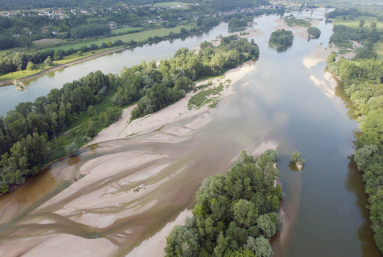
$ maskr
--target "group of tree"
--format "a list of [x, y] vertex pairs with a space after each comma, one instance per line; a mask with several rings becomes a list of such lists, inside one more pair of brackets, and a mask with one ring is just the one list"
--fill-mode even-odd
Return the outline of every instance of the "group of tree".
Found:
[[294, 35], [293, 35], [292, 31], [290, 31], [282, 29], [283, 30], [278, 30], [273, 32], [270, 37], [269, 42], [271, 44], [277, 47], [283, 46], [287, 46], [292, 44], [294, 39]]
[[[119, 106], [126, 105], [138, 101], [137, 107], [133, 111], [133, 119], [161, 109], [185, 96], [185, 92], [190, 91], [193, 87], [193, 81], [202, 76], [219, 74], [228, 69], [233, 68], [246, 61], [251, 60], [259, 55], [259, 50], [254, 41], [250, 42], [237, 36], [226, 37], [222, 39], [222, 46], [216, 47], [208, 43], [203, 44], [201, 51], [197, 54], [185, 48], [178, 50], [174, 57], [167, 60], [162, 60], [158, 66], [155, 61], [123, 69], [120, 75], [105, 75], [99, 71], [90, 74], [80, 80], [65, 84], [61, 89], [52, 89], [47, 96], [39, 97], [33, 102], [27, 102], [18, 104], [15, 109], [8, 112], [5, 118], [0, 115], [0, 189], [4, 194], [14, 187], [24, 182], [26, 177], [34, 175], [47, 159], [45, 153], [50, 142], [54, 141], [62, 132], [77, 120], [78, 116], [85, 112], [93, 118], [86, 126], [85, 137], [90, 138], [96, 135], [96, 127], [100, 124], [107, 125], [117, 120], [120, 115], [119, 109], [109, 109], [103, 113], [96, 114], [94, 109], [109, 93], [112, 103]], [[72, 153], [81, 142], [70, 143], [62, 148], [60, 154], [54, 156], [61, 159], [68, 151]], [[43, 154], [37, 157], [37, 153], [29, 153], [37, 144]], [[53, 59], [60, 58], [60, 51], [53, 54]], [[52, 56], [47, 56], [46, 61], [50, 65]]]
[[53, 60], [62, 60], [66, 56], [74, 54], [80, 51], [83, 53], [96, 50], [100, 48], [107, 48], [121, 45], [123, 44], [121, 40], [114, 41], [116, 42], [107, 41], [106, 43], [102, 43], [100, 47], [95, 44], [91, 44], [90, 47], [84, 46], [78, 49], [74, 49], [72, 48], [66, 51], [61, 50], [35, 51], [37, 50], [25, 51], [9, 51], [0, 53], [0, 74], [5, 74], [11, 72], [23, 70], [27, 69], [28, 63], [33, 63], [35, 64], [44, 63], [48, 66], [53, 66]]
[[72, 38], [81, 39], [81, 38], [97, 36], [108, 35], [110, 34], [111, 30], [108, 24], [88, 24], [90, 25], [85, 25], [73, 28], [70, 30], [70, 34]]
[[281, 185], [274, 185], [279, 176], [279, 172], [274, 166], [275, 156], [279, 155], [272, 150], [269, 151], [257, 159], [243, 151], [240, 157], [226, 174], [215, 175], [203, 181], [197, 194], [197, 200], [192, 217], [186, 217], [184, 226], [175, 226], [167, 238], [167, 243], [165, 251], [167, 257], [190, 256], [204, 256], [238, 257], [242, 256], [253, 257], [272, 257], [273, 253], [269, 240], [282, 228], [282, 220], [276, 212], [280, 206], [280, 201], [283, 197]]
[[[88, 75], [80, 80], [65, 84], [61, 89], [52, 89], [47, 96], [39, 97], [33, 102], [24, 102], [17, 105], [14, 110], [8, 111], [5, 119], [0, 115], [0, 192], [6, 193], [13, 187], [24, 183], [26, 177], [34, 175], [47, 160], [47, 143], [59, 136], [61, 132], [77, 120], [79, 113], [87, 111], [90, 106], [94, 106], [101, 102], [113, 85], [111, 81], [115, 80], [113, 75], [105, 75], [98, 71]], [[107, 125], [119, 118], [120, 113], [109, 110]], [[92, 137], [96, 134], [92, 129], [93, 123], [88, 125], [87, 136]], [[97, 116], [98, 121], [105, 122], [105, 117]], [[59, 158], [64, 156], [56, 156]]]
[[334, 33], [330, 38], [330, 43], [334, 43], [336, 46], [344, 48], [351, 48], [354, 46], [350, 40], [359, 42], [363, 42], [370, 51], [372, 50], [373, 44], [379, 41], [383, 34], [383, 32], [377, 31], [376, 27], [371, 29], [365, 28], [360, 28], [356, 29], [348, 27], [344, 25], [335, 25], [333, 29]]
[[30, 47], [32, 44], [32, 42], [30, 38], [26, 36], [16, 37], [11, 35], [5, 34], [0, 34], [0, 50], [3, 50], [16, 47], [24, 47], [22, 48]]
[[369, 201], [370, 205], [366, 207], [370, 210], [370, 219], [372, 222], [372, 228], [374, 232], [374, 239], [379, 248], [383, 253], [383, 196], [383, 157], [383, 66], [382, 62], [375, 60], [376, 55], [369, 55], [366, 48], [362, 54], [358, 54], [351, 62], [342, 58], [338, 61], [335, 60], [335, 54], [332, 54], [327, 61], [330, 72], [340, 77], [343, 81], [345, 91], [356, 108], [355, 114], [358, 115], [358, 121], [362, 133], [355, 142], [356, 148], [354, 159], [357, 165], [358, 170], [364, 172], [363, 179], [365, 183], [365, 191], [369, 196]]
[[307, 28], [309, 29], [307, 30], [310, 35], [316, 38], [319, 38], [321, 34], [321, 32], [318, 28], [314, 27], [309, 27], [311, 28]]
[[182, 48], [177, 51], [173, 58], [160, 61], [158, 68], [154, 61], [147, 64], [144, 62], [140, 65], [129, 68], [124, 68], [121, 73], [118, 89], [112, 100], [115, 105], [126, 105], [138, 101], [137, 107], [133, 109], [132, 114], [133, 119], [146, 115], [161, 109], [185, 96], [186, 93], [193, 89], [193, 81], [201, 77], [221, 74], [228, 69], [234, 68], [247, 61], [258, 57], [259, 53], [259, 49], [252, 39], [251, 43], [244, 39], [240, 39], [237, 35], [221, 38], [221, 46], [215, 47], [210, 43], [205, 42], [201, 44], [201, 50], [196, 54], [186, 48]]

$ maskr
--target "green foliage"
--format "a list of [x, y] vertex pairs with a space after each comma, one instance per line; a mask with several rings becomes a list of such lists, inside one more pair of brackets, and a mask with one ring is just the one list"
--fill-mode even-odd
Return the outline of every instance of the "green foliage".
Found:
[[[113, 98], [113, 103], [119, 106], [138, 101], [137, 107], [132, 110], [132, 119], [138, 118], [159, 110], [181, 99], [188, 92], [194, 88], [194, 84], [192, 81], [202, 77], [222, 74], [225, 70], [234, 68], [246, 61], [251, 60], [259, 55], [259, 48], [254, 42], [250, 43], [245, 39], [241, 39], [237, 36], [229, 36], [221, 39], [223, 43], [218, 47], [214, 47], [210, 44], [206, 43], [200, 44], [204, 47], [199, 51], [198, 55], [186, 48], [182, 48], [177, 51], [172, 59], [160, 61], [158, 68], [155, 61], [148, 63], [144, 62], [128, 69], [124, 68], [121, 74], [122, 79], [118, 88], [117, 92]], [[223, 84], [218, 87], [200, 92], [189, 100], [189, 109], [194, 106], [198, 108], [204, 104], [214, 100], [206, 98], [210, 95], [217, 94], [223, 89]]]
[[36, 67], [34, 63], [30, 61], [31, 62], [28, 62], [27, 66], [27, 70], [34, 70]]
[[220, 85], [220, 86], [205, 90], [202, 91], [198, 93], [189, 99], [188, 106], [189, 109], [193, 108], [197, 108], [197, 109], [201, 107], [212, 100], [212, 99], [207, 98], [211, 95], [216, 95], [220, 93], [223, 89], [223, 85]]
[[[185, 220], [185, 226], [176, 226], [167, 238], [166, 256], [203, 256], [246, 257], [263, 256], [271, 257], [273, 253], [269, 241], [282, 227], [281, 217], [273, 211], [279, 208], [279, 200], [276, 208], [270, 201], [273, 197], [279, 198], [280, 190], [274, 187], [274, 182], [278, 177], [278, 171], [271, 162], [262, 165], [262, 157], [256, 159], [252, 156], [248, 156], [244, 150], [234, 166], [227, 173], [214, 176], [204, 180], [197, 194], [197, 201], [192, 217]], [[265, 160], [270, 158], [266, 155]]]
[[51, 56], [48, 56], [44, 62], [45, 65], [48, 66], [53, 66], [53, 60]]
[[290, 159], [291, 161], [296, 163], [299, 164], [303, 164], [307, 161], [303, 158], [302, 159], [302, 154], [299, 152], [295, 151], [291, 156]]
[[314, 27], [309, 27], [311, 28], [307, 28], [309, 29], [307, 30], [309, 34], [316, 38], [319, 38], [321, 34], [321, 32], [318, 28]]
[[66, 146], [65, 147], [65, 151], [67, 155], [71, 155], [77, 153], [79, 150], [79, 148], [76, 142], [72, 142], [72, 143]]
[[369, 196], [369, 201], [370, 217], [375, 241], [380, 250], [383, 251], [383, 218], [383, 208], [383, 192], [381, 188], [383, 177], [383, 95], [382, 87], [383, 75], [382, 62], [376, 61], [374, 56], [369, 54], [367, 48], [365, 53], [358, 52], [356, 57], [364, 59], [355, 59], [352, 61], [340, 60], [331, 64], [330, 69], [341, 77], [346, 93], [354, 104], [356, 109], [355, 114], [359, 115], [360, 128], [362, 133], [357, 139], [354, 159], [359, 170], [364, 172], [363, 179], [365, 182], [365, 191]]
[[82, 51], [78, 51], [77, 54], [77, 56], [82, 56], [83, 54], [83, 52]]
[[365, 20], [360, 20], [359, 25], [360, 29], [361, 28], [365, 25]]
[[336, 53], [332, 52], [328, 57], [327, 59], [327, 63], [328, 65], [336, 61]]
[[296, 27], [294, 26], [301, 27], [307, 27], [307, 28], [311, 26], [311, 23], [302, 19], [298, 19], [291, 14], [291, 15], [284, 18], [284, 20], [289, 27]]
[[268, 156], [272, 162], [277, 162], [279, 159], [279, 155], [275, 150], [271, 149], [267, 149], [264, 153], [263, 155], [266, 156]]
[[269, 43], [273, 45], [278, 47], [281, 46], [287, 46], [292, 44], [294, 39], [294, 35], [293, 35], [292, 31], [288, 31], [283, 29], [282, 30], [278, 30], [273, 32], [270, 37]]
[[58, 50], [57, 49], [54, 53], [53, 57], [55, 61], [56, 60], [57, 61], [58, 60], [62, 60], [63, 59], [63, 55], [62, 51]]
[[108, 35], [110, 34], [111, 30], [108, 24], [91, 24], [87, 25], [84, 25], [70, 29], [70, 36], [73, 38], [80, 39], [82, 38], [95, 36]]

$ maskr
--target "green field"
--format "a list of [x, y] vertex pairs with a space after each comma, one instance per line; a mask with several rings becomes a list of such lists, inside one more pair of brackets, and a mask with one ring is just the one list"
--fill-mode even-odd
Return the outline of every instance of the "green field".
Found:
[[41, 51], [52, 50], [68, 50], [72, 48], [77, 50], [83, 46], [90, 46], [91, 44], [95, 44], [99, 46], [103, 43], [110, 41], [122, 40], [123, 42], [127, 42], [131, 40], [138, 41], [142, 41], [146, 40], [150, 37], [159, 36], [163, 37], [169, 35], [170, 32], [179, 33], [182, 27], [188, 30], [192, 28], [192, 25], [180, 25], [173, 28], [163, 28], [151, 30], [148, 30], [136, 33], [104, 38], [97, 39], [79, 43], [70, 44], [42, 49]]
[[[10, 73], [0, 76], [0, 81], [2, 81], [12, 79], [18, 79], [35, 74], [46, 69], [52, 67], [47, 67], [43, 64], [45, 63], [41, 63], [36, 65], [36, 69], [34, 70], [26, 70], [18, 71]], [[68, 56], [65, 56], [63, 60], [55, 61], [54, 62], [54, 66], [56, 66], [64, 64], [84, 58], [93, 55], [91, 51], [89, 52], [83, 53], [83, 55], [79, 57], [76, 53]], [[94, 50], [95, 54], [101, 53], [107, 51], [114, 49], [119, 47], [112, 47], [110, 48]]]
[[365, 17], [361, 16], [357, 18], [354, 18], [354, 20], [343, 20], [343, 16], [338, 16], [335, 20], [335, 25], [345, 25], [352, 28], [359, 28], [359, 24], [360, 20], [365, 20], [365, 25], [364, 27], [370, 28], [371, 23], [375, 22], [377, 25], [377, 29], [379, 30], [383, 30], [383, 23], [378, 21], [376, 17]]
[[112, 30], [111, 33], [114, 34], [122, 33], [134, 30], [137, 30], [141, 28], [129, 27], [125, 27], [127, 28], [115, 29], [117, 30]]

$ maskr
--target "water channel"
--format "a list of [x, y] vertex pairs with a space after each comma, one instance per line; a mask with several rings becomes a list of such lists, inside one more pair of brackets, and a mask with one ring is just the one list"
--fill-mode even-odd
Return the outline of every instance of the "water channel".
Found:
[[[323, 89], [314, 84], [313, 78], [328, 83], [324, 75], [326, 63], [322, 62], [308, 69], [303, 63], [303, 58], [309, 55], [320, 42], [326, 48], [332, 32], [332, 25], [323, 21], [317, 26], [322, 32], [320, 39], [308, 41], [296, 37], [292, 47], [279, 51], [268, 46], [268, 39], [276, 24], [277, 16], [263, 16], [255, 19], [254, 29], [261, 29], [265, 34], [254, 38], [260, 49], [260, 57], [253, 71], [233, 85], [236, 94], [210, 112], [213, 121], [192, 133], [189, 139], [176, 144], [152, 143], [140, 143], [140, 137], [102, 143], [81, 151], [79, 155], [59, 162], [14, 192], [0, 199], [0, 244], [8, 240], [54, 233], [66, 233], [86, 238], [107, 238], [119, 247], [116, 256], [124, 256], [144, 240], [155, 234], [187, 208], [193, 208], [196, 193], [203, 178], [227, 171], [236, 156], [244, 149], [268, 140], [278, 142], [280, 180], [286, 194], [282, 207], [286, 218], [286, 238], [282, 240], [280, 235], [272, 240], [275, 256], [292, 256], [296, 257], [317, 256], [367, 256], [372, 257], [381, 255], [374, 243], [367, 208], [368, 202], [365, 194], [361, 175], [350, 158], [354, 151], [352, 143], [358, 130], [349, 101], [340, 85], [336, 88], [334, 97], [329, 97]], [[118, 219], [109, 226], [98, 228], [77, 223], [67, 217], [59, 215], [62, 206], [104, 186], [101, 182], [88, 185], [68, 197], [64, 197], [50, 205], [44, 205], [48, 200], [84, 179], [78, 172], [84, 164], [94, 159], [112, 154], [120, 154], [134, 150], [168, 155], [170, 159], [153, 161], [157, 165], [165, 167], [157, 176], [145, 179], [145, 186], [161, 184], [143, 197], [135, 200], [138, 205], [150, 206], [139, 214]], [[180, 47], [192, 47], [202, 40], [210, 39], [227, 32], [227, 26], [223, 24], [206, 34], [171, 42], [166, 42], [109, 55], [47, 75], [30, 82], [23, 93], [10, 87], [0, 88], [1, 114], [15, 105], [11, 98], [30, 100], [40, 95], [45, 95], [50, 89], [99, 69], [105, 72], [118, 72], [123, 65], [129, 66], [139, 63], [143, 60], [161, 59], [169, 57]], [[302, 152], [307, 161], [303, 171], [298, 171], [290, 162], [289, 157], [294, 150]], [[121, 212], [118, 208], [111, 209], [99, 208], [94, 212], [103, 217]], [[317, 10], [312, 14], [303, 12], [300, 16], [322, 18], [326, 10]], [[124, 178], [127, 174], [119, 174], [107, 179], [113, 182]], [[54, 220], [50, 224], [35, 222], [47, 219]], [[126, 189], [131, 190], [144, 182], [138, 182]], [[189, 121], [184, 121], [170, 126], [181, 126]]]

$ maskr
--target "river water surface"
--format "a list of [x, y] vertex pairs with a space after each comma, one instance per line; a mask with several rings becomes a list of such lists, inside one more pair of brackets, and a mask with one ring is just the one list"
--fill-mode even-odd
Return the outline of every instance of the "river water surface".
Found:
[[[323, 88], [316, 86], [313, 78], [329, 85], [324, 75], [326, 63], [322, 62], [308, 69], [303, 63], [303, 58], [308, 56], [319, 43], [327, 47], [333, 26], [322, 21], [317, 27], [323, 32], [319, 39], [309, 41], [296, 38], [291, 48], [277, 50], [268, 46], [268, 39], [276, 25], [276, 16], [263, 16], [255, 19], [254, 29], [261, 29], [265, 34], [254, 38], [260, 49], [260, 56], [255, 65], [256, 69], [234, 84], [235, 94], [211, 112], [212, 121], [192, 134], [189, 139], [177, 144], [151, 143], [140, 143], [140, 137], [102, 143], [81, 151], [79, 155], [59, 162], [12, 193], [0, 198], [0, 244], [10, 240], [55, 233], [65, 233], [86, 238], [106, 238], [120, 247], [115, 256], [124, 256], [146, 239], [155, 234], [187, 208], [192, 208], [195, 202], [195, 193], [204, 178], [227, 170], [234, 159], [242, 150], [269, 140], [278, 143], [280, 180], [286, 194], [282, 209], [285, 214], [284, 235], [279, 235], [271, 241], [276, 256], [306, 257], [311, 256], [373, 256], [382, 256], [374, 243], [368, 213], [365, 207], [368, 203], [364, 190], [361, 174], [356, 171], [355, 165], [349, 157], [355, 152], [352, 143], [358, 131], [349, 99], [345, 96], [341, 85], [337, 86], [334, 97], [328, 96]], [[153, 154], [165, 154], [170, 157], [165, 160], [154, 160], [141, 169], [154, 164], [164, 167], [158, 175], [127, 186], [123, 190], [132, 190], [143, 183], [149, 187], [163, 183], [134, 202], [139, 205], [149, 207], [138, 214], [116, 219], [108, 226], [98, 228], [73, 222], [82, 214], [61, 215], [65, 205], [105, 186], [103, 182], [90, 184], [66, 198], [46, 204], [54, 196], [84, 179], [77, 173], [84, 163], [100, 157], [115, 153], [119, 154], [133, 150], [138, 151], [149, 151]], [[171, 42], [165, 42], [103, 57], [30, 81], [26, 91], [21, 93], [25, 99], [32, 99], [28, 95], [44, 95], [51, 88], [80, 77], [99, 68], [104, 72], [116, 72], [124, 65], [130, 66], [145, 60], [168, 58], [180, 47], [192, 47], [202, 39], [195, 37]], [[290, 164], [289, 157], [294, 150], [302, 152], [307, 161], [303, 171], [298, 171], [295, 166]], [[93, 214], [101, 218], [120, 213], [124, 205], [114, 208], [95, 208]], [[227, 31], [227, 27], [223, 24], [202, 38], [212, 38]], [[2, 106], [5, 89], [1, 88], [0, 110], [11, 109], [10, 104]], [[312, 17], [322, 18], [326, 10], [316, 10]], [[127, 175], [118, 174], [107, 179], [113, 182], [123, 178]], [[50, 224], [34, 222], [48, 219], [55, 221]], [[170, 126], [182, 126], [189, 121], [184, 121]], [[298, 16], [312, 16], [309, 12]]]

